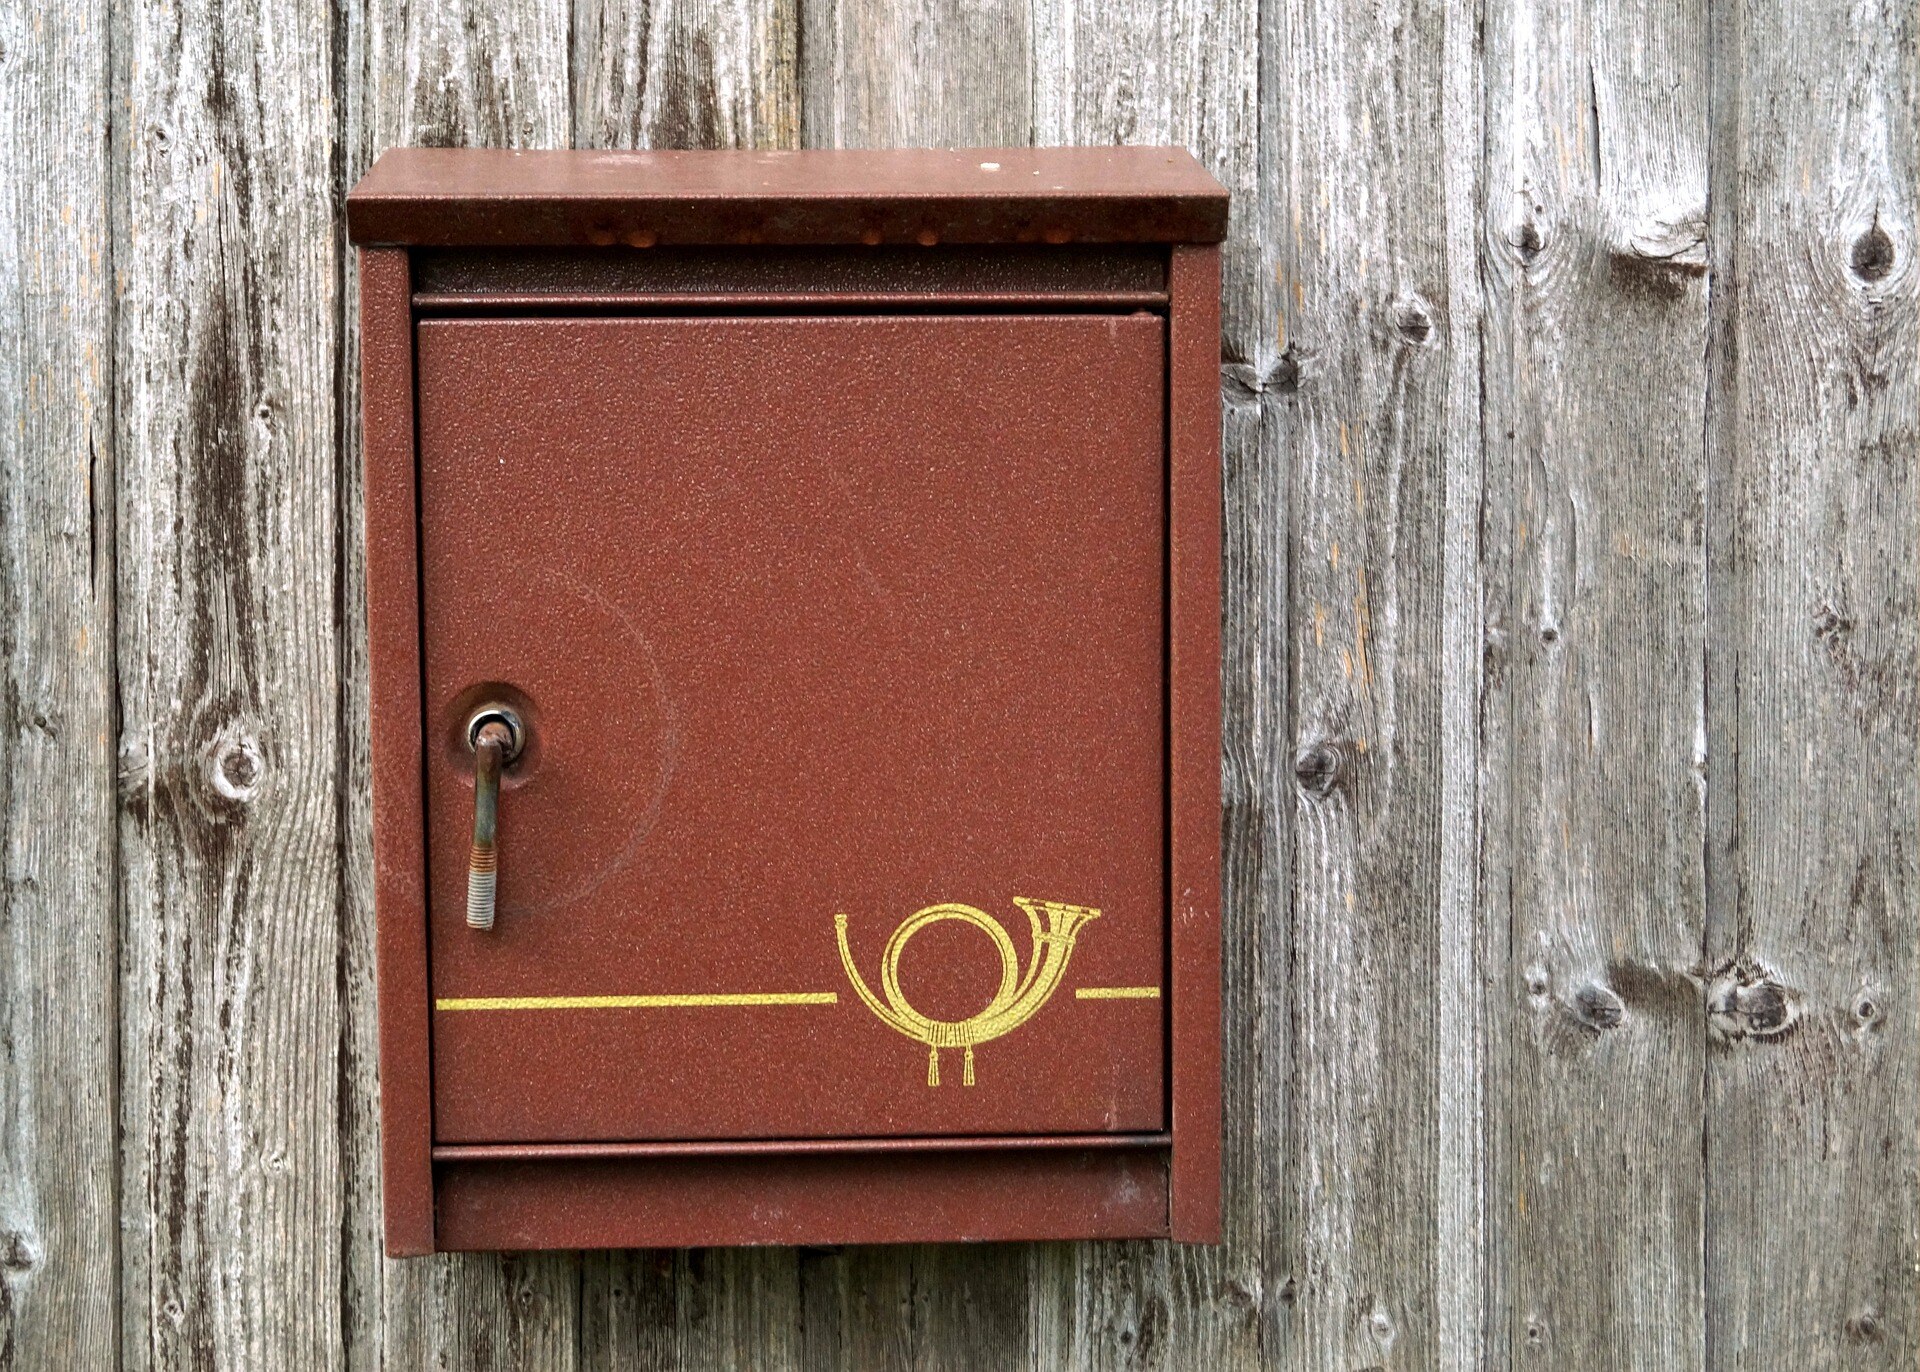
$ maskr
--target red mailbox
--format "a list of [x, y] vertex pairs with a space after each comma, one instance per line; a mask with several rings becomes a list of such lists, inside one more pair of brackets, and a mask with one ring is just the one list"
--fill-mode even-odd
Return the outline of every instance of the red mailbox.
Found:
[[1218, 253], [1227, 195], [1184, 151], [1139, 148], [702, 154], [399, 150], [384, 155], [347, 201], [361, 268], [384, 1169], [389, 1251], [1217, 1235], [1219, 1184]]

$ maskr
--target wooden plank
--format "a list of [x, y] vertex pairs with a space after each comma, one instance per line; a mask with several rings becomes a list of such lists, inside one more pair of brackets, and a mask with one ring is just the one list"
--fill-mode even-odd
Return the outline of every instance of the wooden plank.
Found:
[[809, 147], [1017, 147], [1033, 142], [1030, 0], [807, 0], [801, 7], [804, 144]]
[[[799, 19], [797, 0], [679, 0], [651, 5], [629, 0], [583, 0], [575, 9], [573, 128], [576, 146], [604, 148], [786, 148], [800, 142]], [[581, 1364], [614, 1369], [730, 1365], [776, 1368], [798, 1366], [802, 1312], [799, 1258], [788, 1249], [590, 1255], [581, 1270]]]
[[[346, 1195], [348, 1247], [343, 1322], [355, 1367], [466, 1366], [564, 1370], [577, 1357], [580, 1261], [576, 1255], [453, 1255], [401, 1261], [382, 1260], [377, 1133], [378, 1085], [372, 961], [375, 939], [371, 878], [365, 622], [364, 495], [360, 449], [357, 330], [345, 326], [359, 314], [354, 274], [346, 273], [340, 316], [348, 346], [341, 371], [340, 519], [349, 536], [342, 545], [342, 796], [348, 873], [342, 917], [341, 976], [346, 1017], [339, 1050], [346, 1087], [341, 1120], [344, 1154], [354, 1160]], [[341, 81], [342, 171], [334, 192], [342, 197], [383, 147], [398, 145], [567, 146], [573, 125], [569, 70], [572, 15], [566, 0], [517, 0], [511, 5], [456, 3], [416, 6], [393, 0], [369, 0], [347, 7]]]
[[[1509, 1276], [1497, 1259], [1503, 1229], [1490, 1211], [1505, 1159], [1493, 1105], [1506, 1079], [1498, 985], [1510, 959], [1506, 869], [1494, 866], [1485, 818], [1503, 798], [1500, 785], [1486, 785], [1502, 735], [1486, 727], [1487, 561], [1483, 545], [1485, 513], [1503, 493], [1486, 473], [1485, 346], [1482, 258], [1484, 248], [1486, 80], [1483, 17], [1466, 6], [1449, 6], [1442, 27], [1439, 126], [1448, 131], [1441, 200], [1445, 221], [1441, 326], [1447, 356], [1440, 674], [1440, 782], [1438, 1030], [1434, 1307], [1435, 1365], [1444, 1372], [1505, 1366], [1513, 1354], [1499, 1335]], [[1401, 338], [1419, 334], [1418, 314], [1400, 309], [1394, 319]]]
[[1486, 1095], [1483, 996], [1468, 950], [1477, 951], [1475, 832], [1477, 606], [1472, 523], [1480, 482], [1477, 302], [1472, 281], [1479, 160], [1476, 25], [1465, 12], [1434, 18], [1420, 5], [1329, 2], [1296, 7], [1263, 54], [1277, 187], [1275, 276], [1280, 308], [1280, 450], [1292, 454], [1290, 619], [1295, 781], [1290, 1066], [1281, 1191], [1271, 1280], [1279, 1287], [1278, 1362], [1312, 1368], [1467, 1365], [1479, 1348], [1482, 1139], [1479, 1112], [1460, 1107]]
[[0, 84], [0, 133], [12, 161], [0, 190], [0, 585], [0, 1369], [113, 1365], [117, 1347], [116, 948], [113, 638], [114, 588], [111, 269], [107, 5], [97, 0], [32, 16], [21, 6], [0, 15], [0, 47], [8, 56]]
[[[1275, 1051], [1285, 1040], [1286, 1015], [1278, 1003], [1259, 1009], [1263, 971], [1281, 965], [1264, 896], [1282, 879], [1286, 848], [1278, 829], [1286, 788], [1270, 757], [1250, 761], [1258, 730], [1282, 701], [1284, 673], [1249, 681], [1233, 669], [1275, 662], [1283, 631], [1284, 539], [1272, 528], [1234, 522], [1284, 509], [1285, 472], [1272, 458], [1262, 426], [1273, 415], [1264, 393], [1279, 364], [1271, 281], [1262, 240], [1273, 200], [1262, 171], [1259, 6], [1244, 1], [1132, 0], [1125, 4], [1033, 0], [1033, 131], [1036, 144], [1177, 144], [1190, 148], [1235, 197], [1222, 267], [1222, 358], [1234, 366], [1238, 406], [1229, 410], [1222, 444], [1226, 471], [1223, 788], [1226, 808], [1223, 874], [1225, 1052], [1222, 1083], [1226, 1179], [1220, 1248], [1102, 1244], [1036, 1250], [1032, 1255], [1030, 1343], [1037, 1366], [1105, 1367], [1257, 1366], [1282, 1294], [1264, 1253], [1273, 1214], [1271, 1184], [1285, 1161], [1267, 1162], [1257, 1129], [1272, 1128], [1282, 1103], [1274, 1085]], [[1236, 602], [1233, 587], [1250, 584], [1270, 588], [1275, 598]]]
[[192, 2], [165, 12], [130, 4], [116, 19], [116, 48], [124, 38], [126, 168], [116, 273], [122, 284], [118, 353], [119, 555], [118, 677], [130, 778], [121, 827], [124, 911], [121, 1035], [124, 1363], [134, 1366], [329, 1366], [341, 1361], [341, 1172], [337, 1123], [340, 1029], [335, 497], [338, 250], [334, 238], [331, 12], [325, 5], [287, 4], [271, 26], [229, 22], [221, 8]]
[[1497, 1347], [1552, 1360], [1599, 1352], [1626, 1365], [1699, 1368], [1703, 1356], [1702, 1261], [1704, 1027], [1692, 975], [1704, 938], [1703, 654], [1707, 119], [1706, 5], [1607, 2], [1499, 11], [1488, 29], [1487, 463], [1489, 468], [1488, 560], [1500, 565], [1487, 594], [1487, 706], [1503, 736], [1485, 765], [1505, 768], [1485, 821], [1500, 830], [1512, 962], [1497, 985], [1509, 1013], [1503, 1091], [1488, 1097], [1487, 1132], [1506, 1152], [1494, 1206], [1506, 1243], [1488, 1255], [1505, 1296]]
[[1914, 560], [1920, 513], [1915, 467], [1920, 421], [1920, 274], [1915, 271], [1920, 63], [1912, 12], [1776, 0], [1719, 11], [1714, 41], [1713, 322], [1710, 365], [1709, 794], [1707, 1365], [1910, 1369], [1920, 1351], [1920, 994], [1920, 806], [1914, 766], [1920, 731], [1920, 593]]
[[[803, 143], [808, 147], [1021, 146], [1032, 141], [1027, 0], [809, 0], [801, 6]], [[803, 1258], [799, 1269], [803, 1365], [950, 1368], [1021, 1365], [1027, 1360], [1028, 1256], [1024, 1247], [996, 1245], [981, 1247], [852, 1248]]]
[[385, 1303], [374, 1329], [389, 1368], [499, 1369], [569, 1369], [577, 1366], [579, 1329], [576, 1256], [550, 1254], [453, 1254], [387, 1262]]
[[573, 142], [580, 148], [793, 148], [800, 140], [798, 0], [583, 0], [574, 9]]

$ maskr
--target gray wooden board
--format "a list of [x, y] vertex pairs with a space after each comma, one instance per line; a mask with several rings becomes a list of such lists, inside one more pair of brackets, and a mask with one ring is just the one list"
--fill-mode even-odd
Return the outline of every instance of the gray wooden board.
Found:
[[1913, 7], [1769, 2], [1718, 15], [1711, 234], [1716, 295], [1711, 343], [1708, 611], [1707, 1127], [1707, 1348], [1710, 1367], [1912, 1368], [1919, 1353], [1920, 1033], [1916, 746], [1920, 739], [1920, 591], [1914, 566], [1920, 519], [1914, 465], [1920, 441], [1920, 273], [1916, 273], [1916, 16]]
[[1688, 1370], [1702, 1366], [1703, 1243], [1700, 1086], [1705, 1038], [1696, 974], [1704, 937], [1703, 824], [1707, 44], [1705, 4], [1574, 3], [1498, 14], [1489, 28], [1486, 202], [1486, 466], [1494, 490], [1483, 532], [1489, 566], [1486, 712], [1498, 722], [1483, 764], [1503, 773], [1482, 812], [1502, 845], [1511, 958], [1497, 987], [1507, 1086], [1487, 1124], [1509, 1142], [1494, 1212], [1504, 1233], [1505, 1347], [1555, 1362], [1580, 1349], [1631, 1348], [1651, 1366]]
[[328, 1365], [340, 1361], [343, 1179], [338, 1143], [340, 894], [335, 383], [338, 376], [337, 254], [333, 197], [330, 14], [325, 4], [288, 4], [274, 30], [226, 22], [221, 6], [193, 3], [169, 9], [129, 8], [116, 32], [122, 66], [115, 271], [120, 293], [115, 356], [139, 360], [116, 368], [118, 605], [117, 662], [123, 748], [140, 761], [121, 808], [122, 1321], [125, 1365]]
[[0, 123], [11, 163], [0, 181], [0, 1126], [0, 1369], [112, 1363], [118, 1341], [116, 1114], [117, 919], [115, 857], [113, 435], [113, 315], [108, 132], [110, 91], [106, 4], [76, 3], [33, 18], [19, 5], [0, 12]]
[[[1365, 1368], [1911, 1366], [1920, 1340], [1920, 987], [1916, 442], [1916, 18], [1910, 6], [1626, 0], [1497, 7], [1432, 0], [553, 0], [145, 5], [97, 0], [0, 18], [0, 118], [13, 160], [0, 193], [0, 444], [0, 1366], [466, 1368]], [[1226, 1242], [1216, 1250], [1133, 1244], [383, 1258], [380, 1237], [353, 258], [338, 228], [343, 192], [387, 144], [772, 147], [1185, 142], [1234, 190], [1223, 299]]]

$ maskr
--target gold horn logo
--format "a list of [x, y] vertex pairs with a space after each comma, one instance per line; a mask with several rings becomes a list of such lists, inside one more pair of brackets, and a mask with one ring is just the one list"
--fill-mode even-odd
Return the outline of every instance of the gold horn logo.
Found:
[[[857, 969], [847, 938], [848, 915], [835, 915], [835, 930], [843, 966], [857, 995], [878, 1018], [904, 1035], [929, 1046], [927, 1085], [939, 1086], [939, 1050], [956, 1047], [964, 1048], [964, 1085], [974, 1086], [974, 1046], [1000, 1037], [1027, 1021], [1048, 1001], [1062, 979], [1080, 927], [1102, 913], [1095, 908], [1015, 897], [1013, 902], [1028, 916], [1034, 951], [1023, 978], [1013, 940], [998, 920], [976, 907], [955, 903], [931, 904], [908, 917], [892, 934], [882, 956], [881, 985], [884, 1001], [872, 992]], [[942, 1021], [920, 1014], [908, 1003], [899, 985], [898, 968], [903, 949], [916, 933], [941, 921], [961, 921], [984, 931], [992, 941], [1002, 962], [999, 988], [986, 1008], [965, 1021]]]

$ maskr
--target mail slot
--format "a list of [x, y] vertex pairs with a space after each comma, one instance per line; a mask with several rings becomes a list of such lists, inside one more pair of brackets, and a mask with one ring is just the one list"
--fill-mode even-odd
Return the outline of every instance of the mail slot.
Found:
[[1219, 1205], [1218, 254], [1227, 196], [1185, 151], [1162, 149], [587, 154], [404, 149], [384, 155], [347, 201], [360, 263], [384, 1176], [388, 1251], [1157, 1236], [1213, 1240]]

